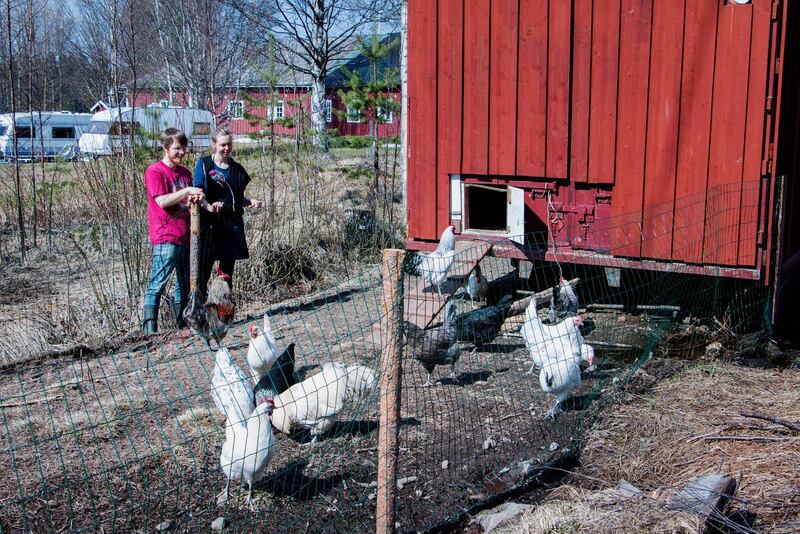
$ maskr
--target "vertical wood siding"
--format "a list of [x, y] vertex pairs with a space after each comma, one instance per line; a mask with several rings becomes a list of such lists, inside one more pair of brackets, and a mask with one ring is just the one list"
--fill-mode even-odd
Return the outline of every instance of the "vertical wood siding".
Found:
[[589, 97], [589, 138], [588, 183], [614, 183], [615, 135], [617, 116], [617, 101], [619, 44], [620, 4], [619, 0], [603, 0], [593, 12], [591, 51], [591, 91]]
[[[463, 147], [467, 147], [462, 152], [462, 172], [471, 174], [484, 175], [488, 174], [488, 148], [489, 104], [490, 12], [490, 0], [467, 0], [464, 7], [464, 52], [463, 77], [464, 81], [462, 118], [463, 122]], [[447, 132], [442, 133], [448, 137]]]
[[764, 111], [773, 70], [769, 62], [776, 42], [771, 0], [755, 0], [748, 6], [713, 0], [410, 0], [409, 224], [411, 238], [434, 239], [449, 220], [449, 174], [533, 182], [555, 182], [567, 191], [561, 199], [593, 199], [594, 192], [611, 197], [610, 214], [589, 233], [605, 228], [611, 252], [619, 256], [745, 267], [757, 266], [758, 217], [763, 203], [762, 172], [771, 117]]
[[490, 43], [489, 114], [489, 142], [488, 146], [489, 164], [489, 174], [507, 176], [513, 175], [515, 171], [516, 138], [514, 134], [516, 126], [517, 70], [518, 14], [518, 0], [492, 0]]
[[547, 105], [547, 77], [541, 74], [547, 71], [548, 13], [548, 0], [529, 0], [520, 2], [519, 35], [519, 50], [516, 121], [516, 173], [523, 176], [540, 177], [545, 175], [545, 152]]
[[639, 256], [641, 249], [639, 221], [642, 203], [645, 163], [645, 147], [647, 123], [648, 77], [651, 56], [650, 52], [652, 9], [651, 3], [637, 0], [623, 0], [620, 13], [619, 78], [617, 99], [625, 104], [618, 107], [616, 133], [616, 151], [619, 155], [615, 161], [614, 175], [619, 178], [615, 184], [613, 204], [619, 216], [615, 219], [616, 229], [612, 228], [612, 253], [624, 256]]
[[567, 178], [567, 173], [570, 95], [569, 82], [570, 77], [571, 19], [571, 4], [562, 0], [550, 0], [548, 15], [548, 36], [547, 98], [546, 163], [546, 176], [557, 178]]
[[[450, 142], [437, 143], [437, 194], [448, 199], [449, 183], [449, 173], [457, 173], [461, 163], [461, 149], [460, 134], [462, 130], [462, 102], [463, 14], [463, 5], [461, 0], [440, 3], [439, 8], [438, 58], [437, 129], [441, 131], [441, 136]], [[449, 224], [449, 202], [437, 202], [436, 227], [438, 233]], [[424, 123], [430, 126], [431, 120]]]
[[437, 110], [437, 77], [435, 56], [431, 52], [437, 49], [437, 6], [435, 2], [411, 1], [408, 6], [408, 111], [407, 198], [409, 234], [424, 239], [433, 239], [437, 238], [436, 223], [436, 208], [438, 203], [447, 201], [447, 194], [437, 196], [436, 183], [436, 163], [437, 127], [435, 119]]

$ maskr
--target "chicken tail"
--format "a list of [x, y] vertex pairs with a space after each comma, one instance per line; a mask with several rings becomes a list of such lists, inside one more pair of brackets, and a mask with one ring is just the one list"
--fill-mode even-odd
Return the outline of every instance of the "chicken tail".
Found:
[[418, 276], [422, 274], [419, 271], [419, 267], [422, 261], [423, 257], [420, 253], [416, 251], [412, 251], [405, 256], [402, 267], [402, 272], [409, 275]]

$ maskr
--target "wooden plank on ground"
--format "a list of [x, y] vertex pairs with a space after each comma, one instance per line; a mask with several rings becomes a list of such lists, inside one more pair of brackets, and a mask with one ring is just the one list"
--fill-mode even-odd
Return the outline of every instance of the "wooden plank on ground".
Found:
[[466, 240], [456, 242], [456, 252], [453, 265], [448, 275], [448, 279], [441, 287], [442, 292], [440, 296], [435, 286], [429, 286], [418, 276], [407, 278], [404, 299], [404, 319], [424, 328], [430, 325], [432, 321], [444, 306], [450, 296], [462, 285], [464, 280], [491, 248], [491, 244], [486, 242]]

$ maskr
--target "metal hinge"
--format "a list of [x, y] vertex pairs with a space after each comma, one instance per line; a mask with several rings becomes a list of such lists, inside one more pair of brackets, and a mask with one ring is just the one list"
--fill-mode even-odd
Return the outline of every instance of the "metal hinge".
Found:
[[774, 143], [769, 143], [766, 156], [762, 161], [761, 168], [761, 176], [765, 176], [769, 175], [772, 171], [772, 166], [774, 154]]
[[771, 8], [771, 20], [776, 21], [778, 18], [780, 6], [780, 1], [778, 0], [773, 0]]
[[775, 74], [780, 76], [781, 72], [782, 64], [782, 60], [780, 57], [776, 57], [775, 62]]
[[612, 200], [612, 196], [610, 192], [607, 192], [597, 192], [595, 195], [595, 200], [596, 204], [601, 204], [610, 205]]
[[[767, 247], [767, 235], [766, 230], [768, 222], [766, 218], [761, 216], [764, 212], [763, 206], [759, 205], [758, 208], [758, 227], [756, 239], [756, 247], [765, 251]], [[759, 188], [761, 191], [765, 191], [769, 189], [769, 182], [770, 178], [767, 174], [762, 174], [759, 184]], [[770, 151], [773, 145], [770, 143]], [[769, 218], [769, 215], [765, 216]], [[771, 164], [771, 157], [770, 162]]]
[[763, 160], [762, 159], [761, 171], [761, 175], [763, 176], [767, 175], [771, 172], [772, 162], [772, 158], [770, 157]]

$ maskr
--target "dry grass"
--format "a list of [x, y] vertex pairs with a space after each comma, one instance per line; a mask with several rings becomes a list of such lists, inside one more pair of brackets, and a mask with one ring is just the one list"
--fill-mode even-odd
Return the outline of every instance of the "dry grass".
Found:
[[[102, 340], [139, 329], [141, 302], [149, 274], [150, 254], [147, 238], [145, 192], [140, 178], [147, 161], [128, 158], [110, 158], [96, 162], [48, 165], [48, 178], [53, 196], [37, 197], [39, 233], [38, 248], [30, 248], [24, 262], [17, 252], [16, 198], [11, 187], [0, 187], [0, 366], [7, 366], [82, 343], [94, 347]], [[253, 178], [246, 195], [266, 202], [263, 210], [247, 210], [245, 221], [251, 257], [236, 264], [236, 298], [244, 311], [256, 313], [267, 305], [336, 284], [376, 258], [382, 242], [370, 242], [369, 251], [353, 241], [351, 214], [369, 204], [371, 177], [363, 173], [365, 158], [351, 158], [339, 162], [335, 156], [301, 152], [297, 166], [281, 151], [273, 177], [269, 154], [242, 155], [241, 160]], [[23, 167], [23, 205], [26, 219], [32, 219], [29, 167]], [[161, 309], [161, 329], [170, 328], [174, 321], [168, 305]], [[393, 184], [387, 164], [381, 186]], [[391, 201], [394, 220], [398, 220], [399, 202]], [[365, 229], [367, 234], [382, 232], [384, 224]], [[380, 191], [387, 198], [394, 198], [396, 191]], [[32, 227], [26, 228], [30, 247]], [[46, 229], [52, 229], [52, 240], [48, 240]], [[397, 234], [396, 226], [387, 233]]]
[[[758, 370], [720, 362], [694, 367], [657, 385], [649, 394], [634, 397], [631, 402], [614, 408], [598, 419], [588, 437], [575, 483], [579, 487], [561, 488], [543, 505], [502, 531], [507, 533], [540, 532], [697, 532], [696, 520], [691, 515], [667, 510], [662, 503], [671, 492], [684, 486], [691, 477], [718, 472], [737, 477], [739, 484], [732, 508], [757, 514], [756, 530], [764, 532], [796, 532], [800, 526], [800, 434], [767, 421], [743, 417], [741, 413], [759, 413], [794, 422], [800, 421], [797, 391], [800, 387], [800, 373], [795, 370]], [[627, 499], [613, 493], [620, 480], [627, 480], [647, 493], [640, 499]], [[711, 436], [764, 437], [771, 441], [716, 440]]]
[[[542, 534], [581, 533], [604, 534], [636, 534], [646, 532], [660, 533], [691, 534], [699, 533], [698, 522], [692, 513], [667, 510], [660, 501], [648, 498], [638, 499], [624, 499], [614, 488], [598, 492], [591, 492], [572, 486], [559, 487], [558, 495], [529, 512], [517, 522], [506, 525], [495, 531], [499, 534]], [[624, 502], [624, 512], [621, 508], [620, 502]]]

